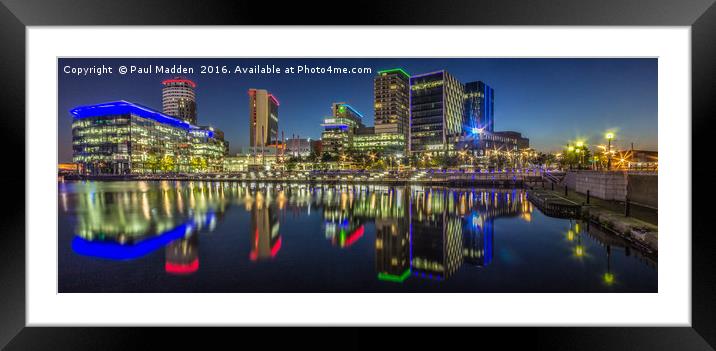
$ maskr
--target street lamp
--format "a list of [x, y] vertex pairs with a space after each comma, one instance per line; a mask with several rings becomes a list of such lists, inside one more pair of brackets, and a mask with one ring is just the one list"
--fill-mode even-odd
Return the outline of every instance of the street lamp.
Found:
[[607, 156], [608, 160], [608, 164], [607, 169], [610, 170], [611, 170], [611, 140], [614, 139], [614, 133], [611, 132], [607, 132], [605, 136], [608, 141]]

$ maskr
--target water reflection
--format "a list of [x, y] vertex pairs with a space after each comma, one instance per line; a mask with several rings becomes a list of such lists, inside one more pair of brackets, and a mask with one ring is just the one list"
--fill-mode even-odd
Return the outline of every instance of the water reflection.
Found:
[[[272, 262], [282, 255], [281, 250], [292, 241], [305, 241], [304, 235], [322, 235], [333, 250], [348, 251], [366, 240], [374, 250], [374, 269], [377, 282], [402, 283], [414, 280], [447, 281], [464, 267], [489, 271], [508, 254], [497, 255], [496, 237], [521, 234], [521, 240], [545, 240], [530, 237], [531, 233], [495, 232], [495, 221], [500, 218], [533, 226], [534, 210], [523, 190], [449, 189], [412, 187], [289, 185], [224, 182], [81, 182], [60, 184], [59, 207], [71, 219], [75, 229], [71, 247], [75, 254], [108, 260], [138, 260], [164, 248], [164, 272], [171, 276], [193, 275], [200, 270], [199, 242], [215, 240], [208, 234], [220, 227], [227, 213], [233, 211], [246, 214], [247, 219], [228, 232], [244, 237], [239, 243], [248, 241], [248, 262]], [[575, 221], [559, 220], [564, 229], [555, 234], [563, 239], [553, 244], [563, 257], [582, 265], [604, 257], [597, 276], [605, 286], [617, 286], [625, 281], [613, 267], [613, 251], [616, 247], [628, 256], [633, 254], [629, 244], [613, 236]], [[286, 215], [292, 219], [320, 216], [320, 223], [314, 227], [290, 228], [282, 235], [281, 225]], [[310, 257], [316, 247], [292, 246]], [[639, 261], [654, 268], [656, 262], [637, 253]], [[505, 245], [523, 244], [504, 239]], [[370, 255], [363, 255], [361, 260], [371, 261]]]
[[278, 253], [281, 247], [282, 241], [279, 231], [279, 223], [274, 204], [270, 204], [271, 196], [266, 196], [261, 192], [255, 192], [253, 195], [254, 202], [246, 202], [247, 210], [251, 212], [251, 249], [249, 257], [253, 261], [274, 258]]

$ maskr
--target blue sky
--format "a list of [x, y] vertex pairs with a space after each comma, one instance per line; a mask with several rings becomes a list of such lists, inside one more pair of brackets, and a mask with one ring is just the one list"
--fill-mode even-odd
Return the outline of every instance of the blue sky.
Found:
[[[195, 68], [195, 73], [183, 75], [196, 82], [198, 123], [223, 129], [233, 154], [248, 143], [248, 88], [268, 89], [280, 100], [279, 128], [288, 137], [295, 134], [303, 137], [320, 138], [322, 118], [330, 114], [331, 102], [345, 101], [363, 113], [367, 125], [373, 125], [373, 76], [378, 70], [399, 67], [414, 75], [444, 68], [462, 82], [482, 80], [495, 89], [495, 130], [515, 130], [530, 138], [531, 146], [541, 151], [555, 151], [572, 139], [583, 138], [590, 144], [604, 143], [603, 137], [605, 130], [614, 130], [617, 136], [616, 144], [627, 148], [633, 142], [636, 149], [657, 150], [657, 59], [642, 58], [556, 59], [442, 58], [436, 59], [414, 58], [306, 59], [297, 58], [281, 59], [107, 59], [103, 58], [81, 59], [59, 59], [58, 83], [59, 157], [61, 162], [71, 161], [71, 116], [68, 111], [76, 106], [123, 99], [161, 110], [161, 80], [173, 77], [167, 74], [117, 74], [117, 67], [121, 65], [181, 65]], [[236, 66], [273, 65], [284, 67], [303, 65], [311, 66], [370, 67], [374, 73], [345, 75], [317, 74], [272, 75], [252, 74], [199, 74], [200, 65], [227, 65], [231, 71]], [[114, 67], [113, 74], [80, 76], [63, 73], [63, 66], [88, 67], [102, 65]]]

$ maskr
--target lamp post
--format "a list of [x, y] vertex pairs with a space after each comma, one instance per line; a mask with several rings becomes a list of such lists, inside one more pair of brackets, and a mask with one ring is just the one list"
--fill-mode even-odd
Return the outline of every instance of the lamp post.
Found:
[[608, 141], [607, 156], [608, 162], [607, 169], [608, 171], [611, 170], [611, 141], [614, 137], [614, 133], [610, 132], [607, 132], [605, 136]]

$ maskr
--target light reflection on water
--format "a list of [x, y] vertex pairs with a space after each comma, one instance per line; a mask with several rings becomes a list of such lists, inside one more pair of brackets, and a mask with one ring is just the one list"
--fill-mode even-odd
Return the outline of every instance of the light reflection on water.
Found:
[[656, 292], [656, 262], [633, 249], [627, 242], [580, 222], [547, 217], [531, 205], [522, 189], [459, 189], [373, 186], [291, 185], [224, 182], [68, 182], [59, 184], [60, 292], [106, 291], [279, 292], [292, 291], [329, 292], [412, 291], [505, 292], [622, 291]]

